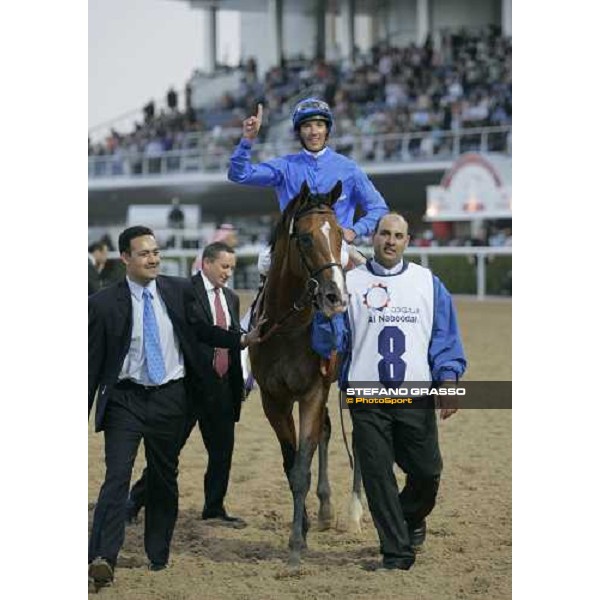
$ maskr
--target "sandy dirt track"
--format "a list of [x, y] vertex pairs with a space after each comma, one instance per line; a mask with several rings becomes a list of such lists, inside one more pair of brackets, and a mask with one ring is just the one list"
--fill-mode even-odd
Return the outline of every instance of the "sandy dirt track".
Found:
[[[337, 400], [337, 388], [333, 388], [328, 402], [333, 425], [330, 449], [330, 475], [337, 526], [323, 533], [316, 530], [316, 456], [313, 465], [313, 481], [308, 498], [308, 509], [313, 525], [308, 535], [308, 550], [299, 571], [286, 566], [288, 536], [292, 513], [291, 495], [283, 471], [279, 445], [263, 414], [258, 390], [253, 391], [242, 409], [242, 418], [236, 429], [236, 445], [227, 500], [228, 511], [247, 520], [248, 528], [240, 530], [212, 526], [200, 521], [206, 454], [198, 431], [193, 433], [182, 453], [180, 463], [180, 511], [172, 546], [171, 565], [168, 570], [153, 574], [146, 569], [142, 523], [128, 527], [115, 583], [94, 597], [129, 600], [266, 599], [310, 599], [351, 598], [449, 600], [466, 598], [503, 599], [511, 598], [511, 410], [463, 410], [440, 426], [440, 440], [445, 464], [437, 506], [428, 520], [427, 546], [410, 572], [370, 572], [364, 568], [379, 561], [378, 540], [365, 502], [362, 533], [350, 535], [345, 529], [351, 474], [343, 444]], [[481, 302], [460, 298], [456, 302], [469, 364], [468, 380], [510, 380], [511, 371], [511, 302], [502, 300]], [[104, 472], [102, 435], [93, 433], [93, 420], [89, 424], [89, 524]], [[134, 474], [137, 478], [143, 467], [143, 450], [139, 452]], [[345, 413], [346, 428], [351, 429], [349, 415]], [[248, 295], [243, 295], [242, 310], [248, 303]]]

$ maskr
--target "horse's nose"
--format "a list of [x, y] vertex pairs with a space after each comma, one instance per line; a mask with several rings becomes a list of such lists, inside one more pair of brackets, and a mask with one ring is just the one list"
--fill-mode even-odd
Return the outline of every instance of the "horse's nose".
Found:
[[347, 308], [347, 297], [345, 293], [337, 288], [337, 286], [331, 286], [329, 289], [325, 290], [323, 295], [326, 302], [332, 308], [337, 311], [339, 310], [343, 310]]
[[343, 292], [334, 281], [327, 281], [322, 287], [322, 292], [324, 297], [327, 301], [333, 305], [336, 305], [341, 303], [343, 299]]
[[330, 292], [325, 295], [325, 296], [330, 303], [335, 306], [336, 305], [341, 303], [342, 301], [341, 297], [336, 293]]
[[321, 309], [326, 315], [330, 316], [333, 314], [344, 312], [347, 308], [347, 295], [343, 279], [339, 283], [334, 280], [330, 280], [323, 283], [320, 290], [320, 299]]

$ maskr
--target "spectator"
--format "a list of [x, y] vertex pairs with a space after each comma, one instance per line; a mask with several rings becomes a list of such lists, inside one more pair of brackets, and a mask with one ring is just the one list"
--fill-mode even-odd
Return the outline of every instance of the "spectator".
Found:
[[192, 87], [190, 82], [187, 82], [185, 88], [185, 113], [188, 114], [192, 111]]
[[100, 238], [99, 242], [106, 244], [110, 253], [116, 250], [116, 248], [112, 240], [111, 236], [107, 233], [106, 233]]
[[101, 279], [102, 281], [102, 287], [106, 287], [114, 283], [117, 283], [125, 279], [125, 269], [124, 265], [120, 259], [115, 258], [113, 259], [108, 259], [102, 273]]
[[180, 202], [178, 198], [174, 197], [171, 201], [172, 207], [168, 215], [167, 220], [167, 224], [169, 228], [174, 229], [184, 229], [185, 221], [185, 217], [184, 213], [180, 207]]
[[105, 267], [108, 257], [108, 246], [105, 242], [99, 241], [91, 244], [88, 248], [88, 296], [100, 290], [103, 286], [101, 274]]
[[222, 223], [217, 229], [212, 239], [212, 243], [217, 242], [222, 242], [235, 249], [238, 243], [237, 230], [232, 224], [228, 223]]
[[[284, 65], [271, 68], [262, 79], [258, 79], [255, 60], [250, 57], [242, 67], [240, 88], [224, 93], [215, 106], [194, 110], [192, 98], [196, 90], [207, 83], [200, 74], [195, 72], [185, 86], [185, 113], [177, 112], [173, 86], [167, 93], [168, 113], [156, 116], [153, 100], [144, 107], [144, 124], [130, 134], [110, 137], [103, 146], [88, 145], [91, 156], [118, 154], [112, 168], [114, 173], [128, 172], [128, 162], [121, 158], [125, 154], [143, 154], [148, 144], [153, 144], [153, 152], [157, 147], [152, 131], [159, 128], [182, 140], [178, 147], [188, 147], [189, 134], [208, 134], [219, 124], [222, 128], [216, 146], [217, 155], [224, 147], [227, 154], [236, 141], [235, 127], [257, 103], [266, 100], [273, 123], [284, 117], [289, 98], [301, 94], [307, 85], [318, 85], [322, 96], [334, 106], [340, 123], [345, 117], [359, 124], [363, 134], [394, 133], [421, 131], [426, 127], [454, 132], [465, 124], [470, 127], [510, 125], [512, 109], [511, 86], [511, 40], [500, 36], [497, 30], [490, 29], [479, 33], [463, 31], [443, 32], [440, 49], [435, 51], [431, 38], [422, 46], [392, 47], [385, 43], [375, 46], [353, 66], [301, 57], [289, 58]], [[410, 154], [427, 156], [452, 149], [445, 143], [434, 143], [427, 137], [424, 147], [420, 148], [418, 139], [410, 149]], [[362, 158], [379, 159], [380, 150], [363, 138], [360, 143], [365, 149]], [[506, 134], [496, 134], [497, 138], [490, 138], [491, 150], [506, 150]], [[106, 163], [97, 160], [92, 171], [97, 175], [105, 175]], [[398, 149], [386, 147], [383, 154], [387, 159], [399, 156]], [[386, 118], [383, 132], [372, 117], [382, 114]], [[161, 135], [162, 151], [171, 147], [166, 135]], [[133, 161], [133, 173], [141, 173], [141, 163]], [[195, 146], [206, 150], [207, 145], [195, 138]], [[270, 134], [263, 125], [262, 139]]]
[[[238, 244], [238, 237], [237, 230], [231, 223], [222, 223], [215, 231], [211, 240], [211, 244], [218, 242], [223, 243], [235, 250]], [[198, 254], [192, 265], [191, 273], [192, 277], [202, 270], [202, 259], [203, 261], [204, 250], [201, 248]]]
[[143, 108], [144, 115], [144, 119], [145, 123], [150, 123], [153, 121], [155, 113], [155, 104], [153, 100], [150, 100]]
[[170, 110], [174, 112], [177, 111], [178, 105], [178, 94], [172, 86], [167, 93], [167, 105]]

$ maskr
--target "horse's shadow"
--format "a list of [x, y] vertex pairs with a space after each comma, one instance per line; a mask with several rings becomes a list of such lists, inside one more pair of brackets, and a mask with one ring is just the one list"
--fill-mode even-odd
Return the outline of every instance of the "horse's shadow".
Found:
[[[289, 556], [288, 544], [289, 526], [283, 525], [272, 533], [274, 540], [260, 539], [272, 528], [268, 519], [261, 520], [261, 515], [248, 520], [248, 527], [240, 530], [222, 527], [211, 522], [202, 521], [201, 512], [195, 509], [187, 509], [179, 512], [171, 546], [171, 557], [192, 557], [202, 562], [233, 563], [254, 564], [265, 561], [276, 561], [286, 564]], [[367, 547], [351, 540], [340, 544], [339, 548], [320, 549], [319, 546], [318, 531], [312, 539], [312, 545], [303, 553], [303, 566], [334, 566], [355, 565], [364, 567], [371, 563], [378, 555], [378, 549], [374, 547]], [[123, 547], [123, 553], [118, 562], [119, 568], [136, 568], [145, 566], [147, 562], [143, 548], [143, 511], [137, 523], [127, 527], [125, 543]]]

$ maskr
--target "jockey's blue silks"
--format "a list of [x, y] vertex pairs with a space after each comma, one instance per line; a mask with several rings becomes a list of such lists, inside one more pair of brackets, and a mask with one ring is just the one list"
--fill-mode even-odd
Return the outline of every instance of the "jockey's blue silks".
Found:
[[[303, 151], [255, 164], [251, 164], [251, 151], [252, 143], [243, 137], [231, 157], [228, 177], [230, 181], [254, 186], [275, 187], [280, 208], [282, 212], [290, 201], [297, 196], [305, 180], [312, 194], [327, 194], [335, 185], [339, 179], [342, 183], [342, 193], [333, 208], [340, 226], [354, 230], [357, 235], [368, 235], [372, 233], [378, 220], [389, 211], [385, 201], [364, 172], [350, 159], [327, 148], [317, 156]], [[358, 205], [366, 214], [353, 224], [354, 216]]]
[[[355, 162], [327, 147], [322, 151], [315, 154], [302, 150], [298, 153], [281, 156], [261, 163], [253, 164], [251, 160], [252, 142], [243, 137], [231, 156], [228, 177], [230, 181], [260, 187], [274, 187], [278, 198], [279, 208], [283, 212], [289, 202], [298, 195], [304, 182], [306, 182], [312, 194], [327, 194], [339, 180], [342, 184], [342, 192], [333, 207], [339, 225], [344, 228], [354, 230], [358, 236], [370, 235], [381, 217], [389, 212], [386, 202], [366, 175]], [[329, 358], [333, 350], [341, 351], [344, 332], [344, 321], [342, 315], [335, 315], [331, 320], [319, 313], [312, 325], [312, 347], [322, 357]], [[354, 224], [354, 214], [359, 205], [365, 214]]]

